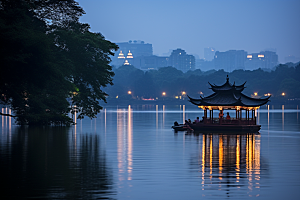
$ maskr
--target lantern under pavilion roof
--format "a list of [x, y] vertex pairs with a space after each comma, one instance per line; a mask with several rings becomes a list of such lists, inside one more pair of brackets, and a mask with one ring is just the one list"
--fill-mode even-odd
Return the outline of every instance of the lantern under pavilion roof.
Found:
[[191, 103], [198, 106], [232, 106], [253, 107], [258, 107], [265, 104], [269, 101], [270, 96], [266, 98], [253, 98], [249, 97], [242, 93], [243, 89], [244, 91], [245, 86], [244, 86], [246, 82], [244, 84], [240, 85], [231, 84], [229, 81], [228, 74], [227, 77], [226, 81], [223, 85], [219, 86], [210, 84], [211, 88], [214, 92], [214, 93], [206, 97], [201, 97], [200, 95], [200, 99], [195, 99], [188, 96]]

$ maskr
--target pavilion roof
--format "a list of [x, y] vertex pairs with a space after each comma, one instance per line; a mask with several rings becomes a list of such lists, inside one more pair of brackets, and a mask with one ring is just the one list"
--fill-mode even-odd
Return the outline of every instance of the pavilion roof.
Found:
[[266, 98], [252, 98], [247, 96], [242, 93], [245, 87], [244, 86], [246, 82], [244, 84], [236, 86], [234, 82], [232, 85], [229, 81], [228, 74], [227, 77], [226, 81], [223, 85], [219, 86], [210, 84], [211, 88], [214, 92], [214, 93], [206, 97], [201, 97], [200, 95], [200, 99], [195, 99], [188, 96], [191, 103], [198, 106], [234, 106], [255, 107], [260, 106], [266, 104], [269, 100], [270, 96]]

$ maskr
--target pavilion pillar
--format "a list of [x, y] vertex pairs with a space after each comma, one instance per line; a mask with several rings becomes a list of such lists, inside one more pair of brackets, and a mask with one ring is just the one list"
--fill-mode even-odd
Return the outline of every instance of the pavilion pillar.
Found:
[[212, 124], [213, 122], [213, 108], [212, 110]]
[[240, 114], [239, 118], [242, 119], [242, 109], [240, 110]]
[[253, 121], [254, 123], [253, 119], [254, 121], [253, 116], [253, 112], [254, 110], [252, 108], [252, 124], [254, 124]]
[[249, 120], [250, 110], [247, 110], [248, 116], [247, 117], [248, 123], [249, 125]]

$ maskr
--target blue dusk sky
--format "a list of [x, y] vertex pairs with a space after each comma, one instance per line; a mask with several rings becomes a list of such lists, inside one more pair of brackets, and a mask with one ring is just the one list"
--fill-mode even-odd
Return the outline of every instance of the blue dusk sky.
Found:
[[86, 13], [80, 20], [91, 25], [91, 32], [101, 32], [107, 40], [114, 42], [127, 42], [130, 40], [140, 40], [153, 44], [153, 51], [155, 55], [163, 55], [174, 49], [180, 48], [184, 50], [189, 54], [197, 55], [201, 58], [203, 58], [204, 47], [214, 47], [217, 51], [238, 50], [244, 50], [250, 53], [257, 53], [266, 49], [275, 48], [279, 57], [279, 61], [283, 63], [286, 56], [292, 55], [300, 58], [300, 0], [211, 0], [207, 1], [199, 0], [123, 0], [77, 0]]

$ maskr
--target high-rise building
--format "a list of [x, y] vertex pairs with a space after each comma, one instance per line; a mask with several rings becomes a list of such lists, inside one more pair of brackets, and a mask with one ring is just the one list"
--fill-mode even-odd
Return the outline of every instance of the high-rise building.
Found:
[[277, 65], [278, 65], [278, 56], [275, 52], [269, 51], [260, 51], [262, 52], [258, 53], [247, 54], [247, 58], [245, 62], [245, 69], [248, 70], [254, 70], [259, 68], [264, 69], [271, 69]]
[[133, 60], [132, 65], [135, 67], [143, 70], [156, 69], [163, 67], [167, 67], [168, 65], [168, 63], [169, 57], [165, 57], [152, 55], [153, 56], [143, 56], [135, 57]]
[[152, 44], [145, 44], [145, 42], [143, 41], [133, 41], [132, 43], [131, 39], [129, 42], [117, 43], [116, 43], [119, 47], [118, 51], [116, 51], [114, 56], [112, 58], [112, 65], [116, 65], [119, 66], [124, 64], [125, 62], [125, 60], [127, 60], [126, 65], [131, 64], [130, 60], [132, 61], [133, 58], [141, 56], [152, 56], [153, 54]]
[[179, 49], [173, 50], [169, 58], [169, 66], [171, 66], [175, 68], [184, 72], [188, 71], [189, 70], [195, 70], [195, 57], [192, 55], [188, 55], [184, 50], [177, 48]]
[[230, 51], [222, 52], [216, 51], [214, 59], [214, 65], [216, 70], [223, 69], [228, 72], [230, 72], [239, 69], [244, 69], [244, 64], [247, 58], [247, 52], [243, 50], [228, 50]]
[[207, 47], [209, 48], [204, 48], [204, 60], [207, 61], [212, 61], [214, 59], [215, 53], [215, 48], [211, 47]]

